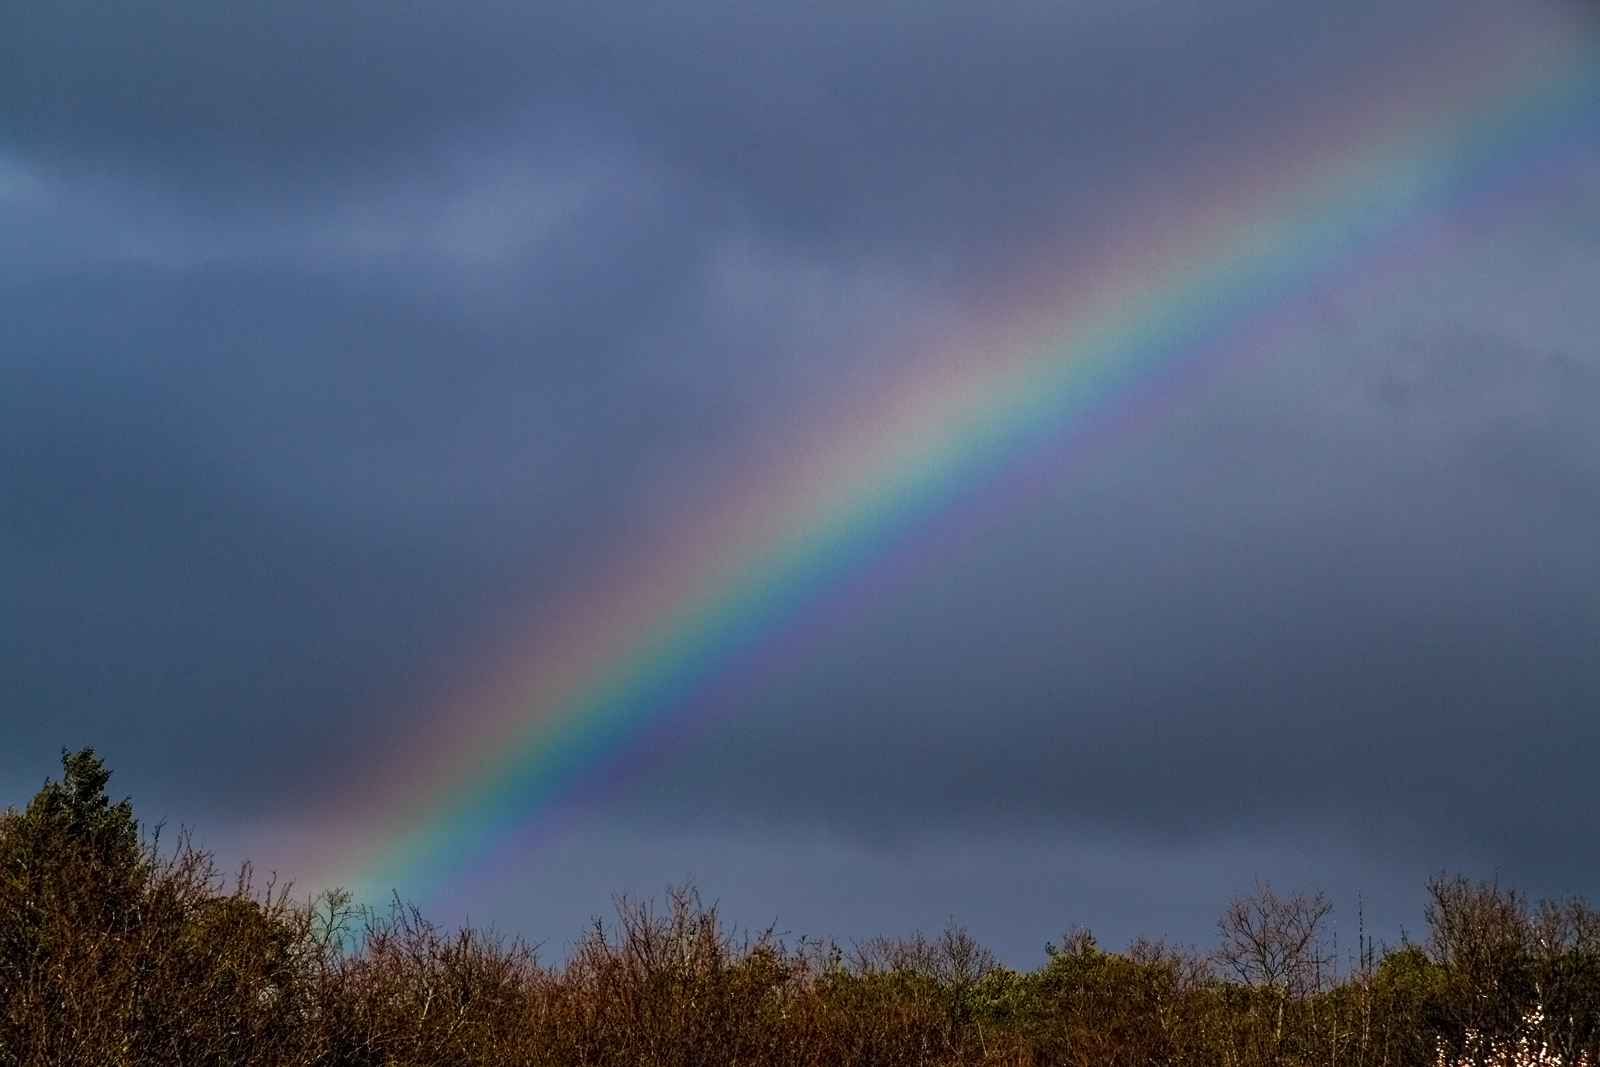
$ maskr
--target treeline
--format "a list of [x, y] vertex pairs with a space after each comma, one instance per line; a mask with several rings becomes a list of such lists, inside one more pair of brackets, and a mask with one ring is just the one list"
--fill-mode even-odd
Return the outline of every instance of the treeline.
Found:
[[24, 1065], [509, 1065], [681, 1067], [1011, 1065], [1248, 1067], [1281, 1064], [1539, 1067], [1595, 1063], [1600, 1043], [1600, 916], [1580, 900], [1532, 905], [1515, 891], [1451, 876], [1430, 883], [1426, 942], [1380, 950], [1367, 945], [1337, 972], [1321, 941], [1329, 909], [1321, 894], [1279, 896], [1263, 884], [1240, 896], [1219, 920], [1219, 946], [1207, 953], [1141, 941], [1113, 953], [1076, 929], [1030, 974], [1007, 969], [958, 927], [936, 936], [850, 945], [733, 935], [690, 890], [670, 892], [663, 908], [622, 904], [613, 927], [592, 927], [564, 962], [542, 962], [528, 946], [470, 930], [445, 932], [405, 906], [375, 916], [336, 892], [299, 902], [284, 889], [253, 885], [248, 869], [226, 884], [205, 852], [142, 838], [129, 803], [111, 804], [104, 765], [87, 749], [64, 757], [63, 780], [48, 783], [24, 810], [0, 814], [0, 1063]]

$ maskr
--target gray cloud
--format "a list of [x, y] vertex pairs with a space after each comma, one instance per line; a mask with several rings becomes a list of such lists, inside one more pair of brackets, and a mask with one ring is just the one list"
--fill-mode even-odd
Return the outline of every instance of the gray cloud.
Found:
[[[333, 782], [379, 773], [482, 643], [639, 537], [920, 357], [904, 338], [977, 321], [1041, 260], [1095, 247], [1133, 201], [1180, 210], [1230, 175], [1231, 152], [1295, 133], [1307, 114], [1404, 89], [1417, 57], [1499, 34], [1592, 33], [1592, 15], [1560, 5], [1186, 3], [673, 5], [73, 3], [10, 4], [0, 19], [0, 686], [5, 695], [4, 800], [23, 801], [61, 744], [100, 745], [145, 814], [208, 823], [235, 849], [313, 828]], [[883, 885], [971, 859], [998, 826], [1021, 841], [982, 860], [1034, 871], [1054, 834], [1097, 864], [1125, 845], [1133, 873], [1230, 834], [1220, 859], [1309, 871], [1299, 832], [1355, 865], [1413, 874], [1394, 854], [1475, 859], [1556, 889], [1590, 885], [1593, 722], [1600, 629], [1600, 377], [1596, 169], [1591, 158], [1510, 234], [1395, 294], [1335, 308], [1309, 349], [1237, 380], [1104, 460], [853, 622], [610, 802], [590, 870], [679, 877], [667, 845], [641, 868], [616, 859], [673, 820], [686, 852], [723, 871], [763, 832]], [[906, 845], [927, 850], [895, 876], [859, 855]], [[840, 926], [866, 920], [871, 908], [839, 899]]]
[[1408, 64], [1420, 46], [1443, 47], [1448, 35], [1487, 31], [1505, 18], [1500, 5], [1361, 4], [1285, 9], [1243, 3], [1017, 4], [1000, 13], [983, 4], [955, 3], [909, 11], [897, 3], [792, 5], [758, 12], [743, 4], [414, 4], [404, 8], [296, 3], [234, 7], [175, 2], [132, 8], [86, 1], [14, 6], [0, 70], [0, 135], [31, 154], [162, 174], [194, 197], [213, 200], [231, 188], [326, 190], [356, 172], [403, 165], [473, 143], [535, 140], [544, 149], [621, 140], [681, 170], [770, 225], [846, 243], [911, 238], [964, 250], [993, 239], [1080, 225], [1116, 181], [1156, 182], [1198, 146], [1273, 123], [1295, 122], [1306, 107], [1359, 87], [1372, 72]]
[[636, 809], [670, 823], [723, 809], [887, 841], [939, 822], [1002, 833], [1020, 826], [1088, 826], [1176, 843], [1227, 828], [1280, 832], [1335, 816], [1374, 849], [1422, 834], [1416, 854], [1444, 858], [1470, 851], [1541, 885], [1587, 886], [1595, 793], [1581, 766], [1600, 741], [1591, 711], [1600, 688], [1600, 562], [1600, 353], [1529, 352], [1498, 336], [1373, 336], [1361, 328], [1241, 384], [1031, 508], [1027, 516], [871, 612], [701, 742], [703, 749], [659, 772]]

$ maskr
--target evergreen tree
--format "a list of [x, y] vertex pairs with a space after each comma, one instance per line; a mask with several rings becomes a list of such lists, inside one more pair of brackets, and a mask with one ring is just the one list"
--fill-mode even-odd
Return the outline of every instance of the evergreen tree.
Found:
[[36, 935], [44, 914], [63, 909], [74, 922], [110, 928], [126, 924], [148, 870], [130, 800], [112, 804], [105, 790], [111, 775], [91, 748], [62, 754], [64, 774], [60, 782], [48, 780], [24, 811], [6, 810], [0, 823], [0, 911], [8, 934]]

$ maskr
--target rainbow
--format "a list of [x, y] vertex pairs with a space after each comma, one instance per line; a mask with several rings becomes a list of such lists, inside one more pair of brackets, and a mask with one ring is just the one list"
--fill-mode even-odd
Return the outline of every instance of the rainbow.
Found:
[[1040, 266], [1024, 302], [986, 318], [972, 336], [936, 339], [900, 380], [695, 510], [695, 520], [657, 534], [576, 596], [506, 643], [489, 678], [435, 714], [436, 730], [308, 866], [370, 900], [394, 893], [429, 903], [516, 876], [585, 798], [660, 753], [671, 734], [726, 709], [819, 634], [1058, 482], [1084, 458], [1203, 395], [1211, 382], [1306, 339], [1329, 295], [1362, 295], [1429, 266], [1538, 205], [1543, 183], [1570, 171], [1572, 154], [1592, 151], [1600, 102], [1600, 66], [1587, 38], [1550, 32], [1522, 42], [1479, 42], [1469, 62], [1445, 56], [1360, 116], [1339, 107], [1246, 153], [1230, 152], [1203, 194], [1158, 228], [1131, 224], [1089, 256], [1065, 256], [1066, 267]]

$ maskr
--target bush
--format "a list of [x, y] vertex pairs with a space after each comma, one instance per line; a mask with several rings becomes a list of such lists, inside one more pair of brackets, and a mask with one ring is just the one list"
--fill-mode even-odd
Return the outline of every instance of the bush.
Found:
[[1600, 1049], [1600, 916], [1579, 899], [1530, 905], [1516, 892], [1450, 875], [1430, 881], [1427, 944], [1404, 944], [1337, 981], [1318, 937], [1327, 906], [1320, 894], [1277, 896], [1263, 884], [1233, 902], [1219, 926], [1222, 948], [1208, 955], [1140, 941], [1117, 954], [1077, 929], [1031, 974], [1006, 969], [964, 930], [952, 925], [935, 938], [873, 939], [844, 950], [830, 942], [802, 941], [792, 950], [771, 932], [735, 936], [690, 887], [668, 891], [665, 908], [619, 900], [614, 925], [595, 924], [561, 965], [547, 967], [526, 944], [473, 929], [445, 932], [399, 900], [380, 916], [335, 891], [297, 903], [286, 887], [254, 886], [248, 865], [229, 881], [182, 834], [168, 853], [141, 833], [128, 802], [108, 799], [109, 772], [89, 749], [64, 755], [62, 781], [47, 783], [24, 811], [0, 813], [0, 1066], [280, 1065], [298, 1067], [545, 1065], [549, 1067], [1120, 1067], [1322, 1067], [1589, 1067]]
[[273, 1063], [311, 1062], [303, 1022], [312, 1005], [295, 952], [304, 938], [303, 918], [282, 893], [253, 893], [248, 868], [241, 872], [232, 891], [226, 893], [210, 858], [181, 837], [171, 855], [161, 854], [156, 837], [143, 844], [128, 800], [112, 805], [104, 791], [110, 775], [90, 749], [63, 755], [63, 781], [48, 782], [24, 811], [0, 814], [0, 1056], [14, 1064]]

